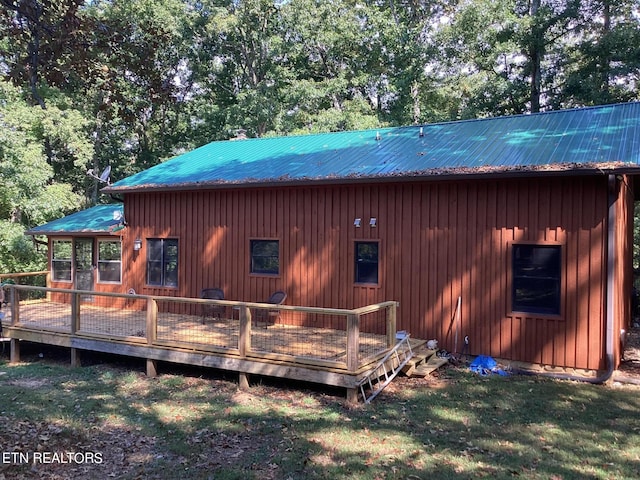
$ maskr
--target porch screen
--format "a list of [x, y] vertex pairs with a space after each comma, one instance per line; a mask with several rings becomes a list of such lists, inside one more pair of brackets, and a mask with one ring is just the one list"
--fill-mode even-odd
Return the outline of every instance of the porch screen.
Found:
[[513, 245], [513, 253], [512, 264], [513, 268], [512, 311], [546, 314], [560, 314], [561, 266], [561, 247], [557, 245], [523, 245]]

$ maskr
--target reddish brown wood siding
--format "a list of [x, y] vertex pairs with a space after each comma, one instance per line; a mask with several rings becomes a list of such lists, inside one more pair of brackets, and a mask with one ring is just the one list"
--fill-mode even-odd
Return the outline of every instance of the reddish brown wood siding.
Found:
[[[616, 302], [614, 312], [614, 335], [616, 339], [622, 330], [629, 331], [632, 313], [631, 296], [633, 285], [633, 234], [634, 212], [634, 177], [624, 176], [619, 183], [619, 193], [616, 205], [616, 249], [615, 296]], [[622, 335], [619, 342], [615, 340], [614, 344], [615, 350], [616, 368], [622, 355]]]
[[[398, 326], [419, 338], [438, 338], [442, 347], [452, 350], [455, 332], [452, 320], [458, 295], [462, 297], [462, 327], [459, 333], [459, 350], [464, 334], [470, 337], [471, 353], [530, 362], [590, 369], [603, 368], [604, 302], [606, 274], [607, 178], [587, 176], [520, 180], [443, 182], [226, 190], [126, 195], [126, 216], [129, 226], [124, 233], [124, 290], [134, 288], [138, 293], [196, 296], [203, 287], [221, 286], [230, 300], [263, 301], [277, 288], [287, 290], [289, 304], [351, 308], [385, 300], [399, 300]], [[556, 243], [562, 245], [562, 315], [537, 318], [511, 313], [511, 247], [514, 242]], [[145, 287], [145, 248], [136, 254], [131, 250], [134, 238], [178, 238], [180, 243], [179, 289]], [[279, 239], [281, 254], [281, 274], [275, 277], [249, 274], [249, 240], [253, 238]], [[368, 286], [354, 284], [354, 241], [375, 240], [380, 242], [380, 284]], [[629, 215], [628, 198], [623, 195], [619, 202], [619, 215]], [[618, 248], [620, 255], [628, 255], [629, 239]], [[369, 227], [369, 218], [377, 217], [378, 227]], [[362, 228], [353, 227], [354, 218], [362, 218]], [[629, 217], [618, 228], [627, 230]]]

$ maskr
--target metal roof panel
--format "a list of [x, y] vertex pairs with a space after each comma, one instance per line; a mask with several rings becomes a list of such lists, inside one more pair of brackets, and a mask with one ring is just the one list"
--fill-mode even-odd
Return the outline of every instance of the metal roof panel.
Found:
[[80, 233], [111, 233], [115, 227], [124, 222], [124, 210], [122, 204], [107, 204], [105, 205], [98, 205], [87, 209], [30, 229], [24, 234], [31, 235], [67, 234]]
[[[414, 126], [296, 136], [213, 142], [119, 181], [103, 190], [110, 192], [163, 188], [186, 188], [198, 186], [285, 181], [414, 176], [418, 172], [429, 174], [459, 169], [465, 172], [480, 168], [505, 169], [564, 168], [568, 165], [581, 166], [617, 163], [638, 167], [640, 160], [640, 102], [512, 116]], [[423, 136], [418, 135], [422, 127]]]

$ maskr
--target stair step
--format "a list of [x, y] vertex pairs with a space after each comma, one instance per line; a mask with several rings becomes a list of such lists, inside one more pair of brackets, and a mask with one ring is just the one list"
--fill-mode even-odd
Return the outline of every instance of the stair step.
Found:
[[412, 376], [416, 368], [434, 356], [437, 350], [430, 350], [423, 348], [415, 351], [412, 357], [403, 368], [402, 371], [406, 376]]
[[416, 367], [412, 375], [412, 376], [417, 377], [424, 377], [430, 374], [442, 366], [448, 363], [448, 359], [439, 357], [433, 356], [426, 362]]

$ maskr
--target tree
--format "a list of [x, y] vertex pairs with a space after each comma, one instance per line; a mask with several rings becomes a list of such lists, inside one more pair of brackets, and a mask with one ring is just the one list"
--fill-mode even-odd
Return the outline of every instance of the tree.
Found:
[[594, 105], [628, 101], [640, 98], [635, 84], [640, 74], [640, 16], [637, 10], [637, 2], [626, 0], [595, 0], [585, 5], [585, 15], [592, 21], [586, 22], [580, 33], [579, 41], [568, 47], [568, 53], [563, 63], [559, 67], [564, 73], [552, 100], [553, 108], [559, 108], [571, 106]]
[[0, 176], [3, 180], [0, 184], [0, 227], [2, 239], [0, 243], [0, 271], [15, 271], [28, 270], [38, 264], [37, 270], [42, 268], [44, 259], [38, 255], [24, 236], [25, 229], [51, 220], [77, 209], [82, 203], [80, 196], [73, 193], [71, 184], [53, 183], [54, 169], [47, 161], [43, 146], [42, 132], [49, 130], [44, 112], [39, 106], [31, 106], [23, 99], [20, 90], [5, 82], [0, 82]]
[[9, 71], [9, 76], [15, 85], [28, 85], [32, 100], [46, 109], [46, 102], [39, 90], [43, 84], [58, 86], [78, 83], [73, 79], [84, 63], [81, 59], [85, 56], [84, 37], [86, 30], [82, 28], [82, 18], [80, 12], [84, 0], [60, 0], [55, 2], [36, 0], [0, 0], [0, 4], [4, 7], [0, 12], [0, 31], [3, 38], [0, 54]]

